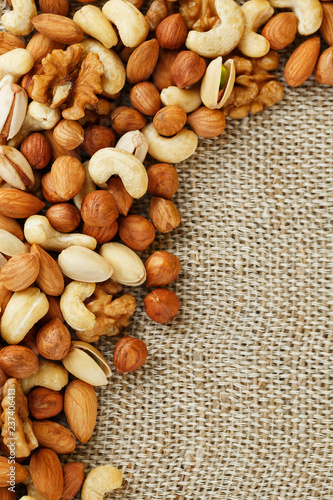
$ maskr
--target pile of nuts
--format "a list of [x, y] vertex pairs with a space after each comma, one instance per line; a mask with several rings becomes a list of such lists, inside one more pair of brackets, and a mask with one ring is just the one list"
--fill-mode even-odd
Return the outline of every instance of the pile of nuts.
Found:
[[[283, 86], [271, 72], [279, 66], [278, 52], [294, 42], [297, 31], [302, 35], [313, 35], [318, 29], [329, 46], [320, 56], [320, 37], [310, 37], [293, 52], [285, 67], [284, 78], [291, 87], [301, 85], [314, 72], [318, 82], [333, 86], [333, 3], [316, 0], [247, 0], [241, 7], [233, 0], [180, 0], [179, 13], [173, 1], [153, 0], [145, 16], [140, 10], [144, 0], [108, 0], [101, 10], [88, 2], [70, 18], [68, 0], [39, 0], [40, 15], [33, 0], [12, 0], [13, 10], [0, 18], [6, 31], [0, 34], [0, 333], [4, 345], [0, 353], [1, 450], [0, 463], [0, 498], [15, 499], [15, 483], [24, 482], [29, 494], [22, 499], [71, 500], [82, 486], [81, 499], [93, 500], [122, 485], [121, 471], [109, 465], [95, 468], [85, 479], [83, 463], [68, 463], [62, 467], [58, 455], [73, 453], [77, 440], [85, 444], [92, 436], [97, 418], [97, 400], [94, 387], [106, 385], [112, 370], [100, 352], [91, 344], [104, 336], [115, 336], [128, 325], [137, 305], [131, 293], [120, 294], [123, 285], [154, 287], [143, 301], [148, 318], [163, 325], [175, 317], [181, 305], [176, 295], [165, 287], [178, 278], [182, 265], [175, 255], [162, 250], [153, 252], [144, 264], [137, 253], [147, 250], [158, 232], [167, 234], [181, 224], [181, 216], [172, 199], [178, 188], [178, 173], [172, 164], [186, 159], [196, 151], [198, 136], [210, 138], [223, 134], [227, 117], [241, 118], [260, 111], [283, 99]], [[148, 349], [142, 340], [126, 336], [115, 343], [114, 364], [117, 373], [128, 373], [141, 367], [147, 359]], [[149, 219], [130, 212], [135, 199], [141, 199], [148, 191], [150, 196]], [[64, 411], [69, 428], [52, 420]], [[147, 153], [158, 162], [145, 169], [144, 163]], [[275, 6], [294, 11], [274, 14]], [[23, 38], [35, 31], [27, 44]]]

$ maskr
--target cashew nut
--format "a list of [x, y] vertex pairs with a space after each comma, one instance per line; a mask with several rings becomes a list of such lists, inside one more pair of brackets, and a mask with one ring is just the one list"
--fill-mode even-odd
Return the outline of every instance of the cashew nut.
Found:
[[164, 137], [158, 134], [152, 123], [145, 126], [142, 131], [148, 141], [148, 153], [154, 158], [161, 162], [172, 163], [177, 163], [184, 160], [193, 154], [196, 149], [198, 142], [198, 137], [194, 132], [184, 128], [173, 137]]
[[92, 250], [81, 246], [74, 245], [62, 251], [59, 256], [58, 263], [63, 273], [71, 279], [83, 282], [96, 283], [105, 281], [111, 277], [113, 270], [108, 261]]
[[215, 0], [215, 6], [216, 12], [221, 21], [219, 25], [206, 32], [190, 31], [187, 37], [186, 43], [187, 48], [205, 57], [213, 58], [230, 53], [238, 44], [242, 36], [244, 28], [244, 17], [241, 9], [234, 0]]
[[0, 322], [0, 332], [3, 339], [10, 344], [18, 344], [25, 336], [28, 332], [49, 310], [49, 304], [46, 296], [39, 288], [33, 287], [28, 287], [27, 289], [13, 294], [8, 303]]
[[118, 149], [129, 152], [137, 158], [143, 163], [144, 160], [148, 151], [148, 143], [146, 139], [143, 135], [139, 130], [133, 130], [135, 131], [130, 131], [124, 134], [118, 141], [115, 148]]
[[270, 43], [265, 37], [256, 33], [259, 27], [268, 21], [274, 13], [274, 10], [267, 0], [249, 0], [243, 4], [241, 8], [244, 16], [245, 24], [243, 35], [238, 45], [239, 50], [248, 57], [262, 57], [270, 51]]
[[323, 16], [323, 11], [321, 3], [319, 0], [269, 0], [272, 7], [279, 8], [289, 8], [294, 12], [298, 19], [298, 32], [302, 35], [309, 35], [314, 33], [320, 28]]
[[5, 53], [0, 56], [0, 89], [6, 85], [12, 83], [16, 83], [20, 78], [22, 76], [30, 71], [34, 64], [34, 59], [31, 53], [25, 49], [18, 48]]
[[52, 390], [59, 391], [68, 384], [68, 373], [66, 369], [62, 366], [58, 364], [44, 360], [40, 360], [39, 369], [36, 373], [28, 377], [21, 380], [22, 389], [26, 395], [33, 387], [39, 386], [47, 388]]
[[121, 179], [127, 192], [134, 198], [140, 198], [146, 193], [148, 185], [148, 179], [145, 167], [143, 165], [136, 157], [126, 151], [119, 150], [111, 147], [98, 150], [91, 158], [89, 164], [89, 172], [92, 179], [98, 186], [105, 188], [107, 180], [113, 175], [118, 175]]
[[5, 29], [15, 35], [20, 36], [24, 36], [28, 35], [32, 32], [34, 28], [31, 22], [32, 18], [37, 15], [37, 11], [35, 3], [33, 0], [12, 0], [13, 11], [5, 14], [1, 17], [1, 22]]
[[94, 182], [92, 180], [90, 176], [88, 167], [89, 165], [89, 161], [83, 163], [83, 165], [85, 169], [85, 180], [81, 190], [73, 199], [75, 206], [80, 210], [81, 210], [81, 206], [83, 199], [85, 195], [91, 192], [96, 190], [96, 186]]
[[200, 86], [196, 85], [188, 89], [180, 89], [175, 86], [170, 86], [163, 89], [160, 95], [162, 103], [166, 106], [173, 105], [182, 108], [186, 113], [190, 113], [198, 108], [201, 104], [200, 90]]
[[115, 24], [119, 32], [119, 35], [122, 42], [126, 47], [136, 47], [146, 39], [149, 31], [149, 25], [143, 14], [130, 2], [126, 0], [109, 0], [103, 6], [102, 11], [106, 18], [110, 21]]
[[94, 293], [96, 284], [92, 283], [87, 283], [74, 281], [67, 285], [60, 299], [60, 308], [66, 322], [74, 329], [80, 331], [89, 330], [95, 327], [95, 315], [86, 308], [84, 301]]
[[0, 228], [0, 253], [13, 257], [12, 256], [28, 253], [29, 251], [28, 249], [20, 239], [8, 231]]
[[84, 33], [86, 33], [103, 44], [105, 48], [109, 49], [110, 48], [118, 43], [118, 38], [111, 24], [98, 7], [91, 5], [86, 5], [74, 13], [73, 19], [80, 27]]
[[81, 42], [83, 48], [82, 57], [84, 57], [90, 52], [98, 54], [99, 58], [102, 63], [104, 68], [104, 72], [102, 76], [102, 80], [103, 90], [110, 95], [116, 94], [121, 91], [125, 83], [126, 75], [124, 65], [121, 59], [114, 51], [107, 49], [98, 41], [92, 39], [88, 39]]
[[21, 143], [24, 138], [33, 132], [43, 130], [49, 130], [55, 127], [55, 125], [59, 122], [60, 118], [60, 113], [59, 109], [51, 109], [48, 104], [43, 104], [33, 101], [29, 105], [27, 109], [27, 113], [24, 120], [23, 124], [19, 132], [9, 141], [8, 145], [16, 147]]
[[236, 75], [234, 60], [230, 59], [225, 62], [224, 65], [228, 72], [228, 79], [223, 93], [219, 100], [222, 65], [222, 58], [218, 57], [210, 62], [210, 63], [207, 67], [206, 72], [202, 80], [200, 92], [202, 101], [207, 108], [214, 109], [220, 109], [226, 102], [230, 96], [233, 89]]
[[70, 234], [66, 233], [60, 233], [53, 228], [45, 216], [33, 215], [26, 220], [24, 227], [24, 234], [27, 241], [31, 244], [39, 244], [43, 249], [48, 250], [61, 252], [63, 250], [71, 246], [76, 245], [82, 246], [94, 250], [97, 244], [96, 239], [90, 236], [78, 233], [74, 233]]
[[102, 500], [106, 493], [116, 489], [120, 488], [122, 483], [122, 473], [116, 468], [108, 465], [104, 465], [96, 468], [91, 471], [86, 478], [82, 488], [81, 499], [84, 500]]

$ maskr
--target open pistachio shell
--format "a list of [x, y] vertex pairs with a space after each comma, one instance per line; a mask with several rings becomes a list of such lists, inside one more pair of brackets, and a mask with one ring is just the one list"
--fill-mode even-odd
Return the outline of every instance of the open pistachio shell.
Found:
[[228, 71], [228, 80], [224, 91], [221, 98], [219, 99], [221, 73], [222, 67], [222, 57], [218, 57], [209, 64], [207, 68], [201, 84], [200, 94], [203, 104], [210, 109], [221, 109], [230, 96], [235, 82], [236, 73], [233, 59], [227, 60], [224, 64]]
[[73, 341], [71, 345], [70, 351], [62, 361], [63, 364], [69, 372], [79, 379], [93, 386], [98, 386], [107, 385], [107, 378], [111, 376], [112, 372], [104, 356], [93, 346], [85, 342], [77, 341]]

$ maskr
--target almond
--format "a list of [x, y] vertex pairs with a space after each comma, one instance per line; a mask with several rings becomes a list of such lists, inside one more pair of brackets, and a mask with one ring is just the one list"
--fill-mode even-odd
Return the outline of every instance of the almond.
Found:
[[55, 41], [45, 35], [41, 33], [35, 33], [28, 43], [26, 49], [33, 55], [35, 62], [35, 66], [41, 63], [42, 59], [51, 52], [56, 49], [64, 49], [64, 44]]
[[282, 12], [271, 18], [268, 22], [263, 29], [261, 34], [270, 42], [270, 46], [272, 50], [280, 50], [291, 44], [294, 40], [297, 32], [297, 17], [294, 13], [290, 12]]
[[320, 51], [320, 37], [313, 37], [308, 39], [296, 48], [290, 57], [285, 67], [284, 74], [285, 79], [288, 85], [292, 87], [297, 87], [303, 84], [311, 75], [315, 67]]
[[38, 213], [46, 204], [40, 200], [36, 197], [28, 193], [12, 188], [6, 189], [0, 189], [0, 214], [4, 215], [8, 217], [17, 218], [27, 218], [33, 215]]
[[11, 377], [18, 379], [22, 379], [30, 376], [37, 372], [39, 368], [39, 363], [38, 358], [34, 352], [30, 349], [28, 347], [15, 345], [11, 345], [3, 348], [0, 352], [0, 364], [2, 369]]
[[333, 45], [324, 51], [320, 56], [318, 60], [315, 72], [315, 77], [318, 82], [325, 85], [333, 85]]
[[84, 481], [85, 476], [84, 471], [84, 463], [74, 462], [63, 465], [64, 481], [64, 488], [61, 496], [61, 500], [72, 500], [76, 495], [80, 489]]
[[69, 9], [69, 5], [68, 0], [39, 0], [40, 9], [42, 13], [48, 13], [55, 14], [63, 16], [67, 16]]
[[25, 48], [25, 44], [23, 40], [17, 36], [14, 35], [10, 33], [5, 32], [1, 32], [0, 35], [0, 55], [2, 55], [12, 50], [19, 48]]
[[14, 467], [16, 472], [12, 475], [16, 485], [17, 484], [23, 482], [29, 475], [27, 469], [18, 463], [12, 464], [10, 460], [6, 457], [0, 456], [0, 487], [8, 487], [8, 482], [10, 477]]
[[72, 20], [62, 15], [50, 14], [42, 14], [32, 18], [31, 22], [37, 31], [47, 36], [53, 40], [68, 45], [80, 42], [83, 38], [83, 33], [80, 27]]
[[118, 213], [115, 200], [109, 192], [105, 190], [99, 190], [88, 193], [83, 199], [81, 207], [81, 214], [82, 218], [86, 224], [93, 226], [101, 227], [110, 225], [118, 218]]
[[81, 380], [74, 380], [66, 387], [64, 399], [64, 409], [68, 423], [78, 440], [83, 443], [86, 443], [91, 437], [95, 427], [97, 415], [97, 399], [94, 387]]
[[156, 37], [161, 47], [167, 49], [174, 50], [180, 48], [185, 42], [187, 35], [187, 29], [184, 21], [181, 14], [177, 13], [167, 17], [161, 21], [156, 30]]
[[14, 219], [0, 214], [0, 229], [3, 229], [9, 232], [18, 238], [23, 242], [24, 238], [23, 232], [20, 226], [16, 220]]
[[39, 445], [43, 447], [53, 451], [58, 454], [68, 454], [73, 452], [76, 446], [76, 442], [74, 434], [68, 429], [59, 423], [48, 420], [41, 420], [32, 422], [33, 427], [33, 431], [39, 443]]
[[107, 191], [112, 194], [116, 203], [116, 208], [117, 206], [118, 213], [126, 216], [128, 213], [133, 203], [133, 198], [126, 190], [121, 179], [118, 177], [111, 177], [108, 182]]
[[48, 449], [42, 449], [30, 457], [30, 473], [34, 484], [39, 493], [47, 500], [59, 500], [63, 490], [64, 483], [62, 466], [56, 453]]
[[130, 56], [127, 64], [126, 71], [127, 79], [130, 84], [135, 84], [148, 79], [154, 70], [157, 63], [158, 58], [159, 54], [159, 42], [155, 39], [151, 39], [140, 44], [134, 51]]
[[10, 291], [4, 286], [0, 283], [0, 319], [3, 314], [8, 303], [12, 295], [12, 292]]
[[178, 55], [179, 51], [161, 50], [159, 57], [158, 62], [153, 73], [153, 82], [160, 91], [166, 88], [175, 84], [172, 77], [171, 68]]
[[49, 309], [47, 313], [39, 322], [40, 325], [43, 325], [55, 318], [59, 318], [61, 322], [65, 322], [60, 308], [60, 297], [53, 296], [51, 295], [47, 295], [47, 297], [49, 304]]
[[8, 484], [6, 488], [0, 488], [0, 499], [3, 500], [16, 500], [16, 495], [14, 491], [10, 491], [8, 488]]
[[64, 280], [63, 275], [59, 266], [57, 262], [42, 248], [38, 244], [33, 244], [30, 250], [31, 254], [34, 254], [38, 256], [40, 265], [38, 275], [36, 279], [37, 284], [45, 294], [53, 296], [57, 296], [62, 294], [64, 287]]
[[59, 414], [63, 409], [63, 396], [60, 392], [52, 390], [47, 388], [41, 387], [37, 387], [31, 391], [28, 395], [28, 403], [30, 412], [35, 419], [42, 420], [47, 419], [55, 416]]
[[184, 110], [179, 107], [175, 106], [165, 106], [156, 113], [153, 120], [153, 124], [158, 133], [162, 135], [167, 137], [172, 136], [178, 133], [185, 125], [187, 120], [187, 116]]
[[198, 82], [203, 76], [206, 70], [206, 64], [204, 59], [194, 52], [190, 51], [181, 51], [178, 55], [171, 67], [171, 74], [174, 81], [177, 87], [181, 89], [188, 87]]
[[10, 290], [15, 292], [24, 290], [34, 283], [39, 273], [40, 265], [38, 255], [29, 253], [18, 255], [11, 258], [2, 268], [0, 274], [0, 283]]
[[68, 200], [74, 197], [81, 189], [85, 180], [85, 171], [81, 162], [77, 159], [71, 156], [61, 156], [54, 162], [51, 168], [51, 181], [56, 192], [63, 200]]
[[329, 46], [333, 46], [333, 3], [329, 2], [330, 3], [323, 3], [321, 4], [323, 9], [323, 18], [322, 23], [320, 28], [320, 32], [323, 37], [325, 41]]
[[81, 218], [80, 212], [77, 207], [68, 203], [62, 203], [54, 205], [47, 210], [46, 214], [45, 214], [52, 226], [58, 231], [64, 233], [70, 233], [74, 231], [78, 226], [80, 224]]

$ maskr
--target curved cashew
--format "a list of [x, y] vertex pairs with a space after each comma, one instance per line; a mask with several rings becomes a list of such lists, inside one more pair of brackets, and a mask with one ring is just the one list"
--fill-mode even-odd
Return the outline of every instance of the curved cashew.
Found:
[[119, 32], [120, 39], [125, 46], [130, 47], [136, 47], [146, 39], [149, 29], [148, 23], [144, 16], [133, 4], [126, 0], [109, 0], [103, 6], [102, 11], [106, 18], [110, 21], [115, 24]]
[[321, 3], [319, 0], [269, 0], [270, 4], [274, 7], [279, 8], [289, 8], [294, 12], [298, 19], [298, 32], [302, 35], [309, 35], [315, 33], [320, 27], [322, 21], [323, 15], [323, 11]]
[[166, 106], [173, 105], [182, 108], [186, 113], [190, 113], [195, 110], [201, 105], [200, 88], [198, 85], [196, 85], [188, 89], [180, 89], [175, 86], [170, 86], [162, 90], [160, 95], [162, 103]]
[[31, 22], [30, 22], [33, 17], [37, 15], [37, 11], [36, 6], [33, 0], [12, 0], [13, 11], [5, 14], [1, 17], [1, 22], [5, 29], [15, 35], [22, 36], [28, 35], [32, 32], [34, 28]]
[[33, 101], [28, 105], [28, 106], [26, 115], [22, 126], [19, 132], [8, 143], [9, 146], [17, 147], [22, 141], [26, 137], [31, 133], [36, 131], [53, 129], [60, 119], [60, 113], [59, 109], [51, 109], [48, 104], [43, 104]]
[[71, 279], [83, 282], [96, 283], [105, 281], [111, 277], [113, 270], [108, 261], [92, 250], [81, 246], [74, 245], [62, 251], [59, 256], [58, 263], [63, 273]]
[[8, 231], [0, 228], [0, 253], [13, 257], [12, 256], [28, 253], [29, 251], [28, 249], [20, 239]]
[[99, 58], [102, 63], [104, 68], [104, 72], [102, 76], [102, 81], [103, 89], [107, 94], [112, 95], [116, 94], [121, 91], [125, 83], [126, 75], [124, 65], [122, 61], [118, 55], [110, 49], [106, 49], [100, 42], [92, 39], [88, 39], [81, 42], [83, 49], [82, 56], [85, 57], [90, 52], [98, 54]]
[[221, 24], [207, 32], [198, 32], [193, 30], [189, 32], [186, 41], [187, 48], [205, 57], [213, 58], [230, 53], [238, 44], [242, 36], [244, 28], [244, 17], [241, 9], [234, 0], [215, 0], [215, 7], [217, 14], [221, 21]]
[[66, 369], [62, 366], [58, 364], [44, 360], [40, 360], [39, 369], [36, 373], [28, 377], [21, 380], [22, 389], [26, 395], [33, 387], [39, 386], [47, 388], [52, 390], [59, 391], [68, 384], [68, 373]]
[[6, 85], [12, 83], [16, 83], [20, 78], [20, 77], [29, 72], [32, 68], [34, 64], [34, 59], [31, 53], [25, 49], [18, 48], [5, 53], [0, 56], [0, 89]]
[[184, 160], [193, 154], [196, 149], [198, 142], [198, 137], [194, 132], [184, 128], [173, 137], [164, 137], [158, 134], [152, 123], [145, 126], [142, 131], [148, 141], [148, 153], [154, 158], [161, 162], [172, 163], [177, 163]]
[[3, 339], [10, 344], [18, 344], [25, 336], [28, 332], [49, 310], [49, 304], [46, 295], [38, 288], [34, 287], [30, 287], [20, 292], [15, 292], [10, 299], [5, 310], [0, 323], [0, 332]]
[[104, 465], [96, 468], [91, 471], [86, 478], [82, 488], [81, 499], [84, 500], [102, 500], [106, 493], [116, 489], [120, 488], [122, 483], [122, 473], [116, 468], [108, 465]]
[[118, 175], [121, 179], [127, 192], [134, 198], [140, 198], [146, 193], [148, 185], [148, 179], [145, 167], [143, 165], [136, 157], [126, 151], [115, 149], [117, 148], [105, 148], [96, 152], [91, 158], [89, 164], [89, 172], [92, 179], [99, 187], [106, 187], [106, 183], [112, 175]]
[[84, 303], [84, 301], [94, 293], [96, 284], [92, 283], [87, 283], [74, 281], [67, 285], [60, 299], [60, 308], [66, 322], [74, 329], [80, 331], [89, 330], [94, 328], [96, 319], [94, 314], [87, 309]]
[[84, 183], [81, 190], [73, 199], [75, 205], [80, 211], [81, 209], [82, 201], [86, 194], [96, 190], [96, 186], [94, 182], [92, 180], [89, 173], [89, 161], [85, 161], [83, 165], [85, 169], [85, 174], [86, 174]]
[[105, 48], [109, 49], [118, 43], [118, 38], [111, 24], [98, 7], [91, 5], [86, 5], [74, 13], [73, 19], [80, 27], [84, 33], [86, 33], [103, 44]]
[[96, 247], [97, 243], [96, 239], [87, 235], [76, 233], [69, 234], [67, 233], [60, 233], [53, 228], [45, 216], [35, 215], [29, 217], [26, 221], [24, 227], [24, 234], [27, 241], [31, 244], [39, 244], [43, 249], [61, 252], [63, 250], [71, 246], [76, 245], [82, 246], [94, 250]]
[[244, 16], [245, 24], [243, 35], [238, 45], [239, 50], [248, 57], [262, 57], [270, 51], [270, 44], [265, 37], [256, 33], [259, 27], [268, 21], [274, 13], [274, 10], [267, 0], [249, 0], [243, 4], [241, 8]]
[[219, 57], [210, 62], [210, 63], [207, 67], [206, 72], [202, 80], [200, 93], [203, 104], [208, 108], [213, 109], [220, 109], [226, 102], [230, 96], [234, 85], [236, 74], [234, 60], [232, 59], [227, 60], [224, 64], [225, 67], [228, 71], [228, 80], [222, 95], [219, 100], [221, 75], [222, 67], [222, 58]]
[[144, 160], [148, 151], [148, 143], [146, 139], [143, 135], [138, 129], [134, 131], [130, 131], [124, 134], [118, 141], [115, 148], [118, 149], [129, 152], [137, 158], [143, 163]]

